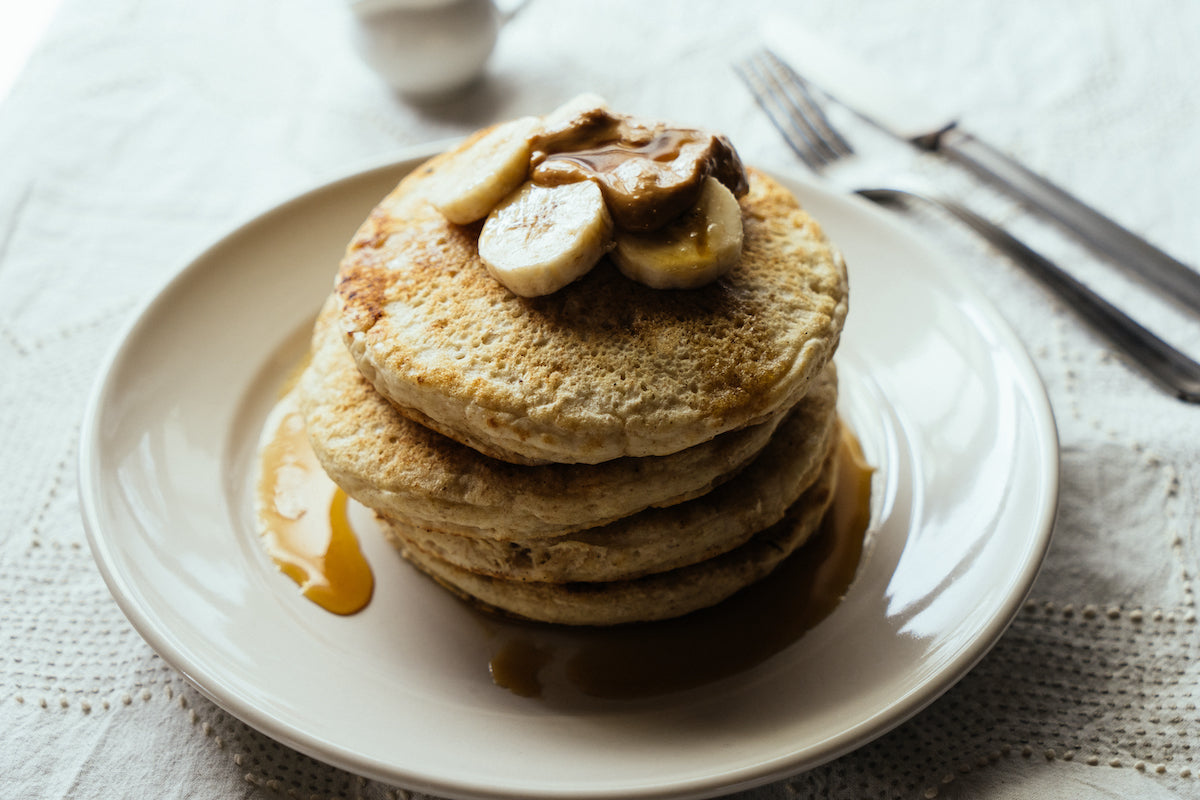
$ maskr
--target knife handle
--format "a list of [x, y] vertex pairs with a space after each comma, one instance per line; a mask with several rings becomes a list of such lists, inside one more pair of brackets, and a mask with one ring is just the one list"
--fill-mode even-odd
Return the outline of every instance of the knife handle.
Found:
[[950, 157], [981, 177], [1065, 227], [1099, 255], [1112, 260], [1131, 274], [1154, 285], [1192, 310], [1200, 313], [1200, 273], [1162, 251], [1017, 162], [1009, 156], [968, 133], [953, 127], [941, 133], [931, 148]]

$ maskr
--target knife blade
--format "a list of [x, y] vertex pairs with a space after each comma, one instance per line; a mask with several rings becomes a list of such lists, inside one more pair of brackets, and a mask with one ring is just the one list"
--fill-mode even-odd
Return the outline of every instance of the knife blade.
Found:
[[1192, 310], [1200, 313], [1200, 273], [1118, 224], [1001, 151], [961, 128], [954, 114], [940, 108], [928, 98], [906, 91], [891, 79], [836, 48], [791, 17], [779, 16], [768, 19], [761, 32], [766, 45], [802, 78], [868, 122], [918, 148], [942, 154], [1039, 213], [1059, 224], [1099, 255], [1114, 262], [1135, 277], [1153, 285]]

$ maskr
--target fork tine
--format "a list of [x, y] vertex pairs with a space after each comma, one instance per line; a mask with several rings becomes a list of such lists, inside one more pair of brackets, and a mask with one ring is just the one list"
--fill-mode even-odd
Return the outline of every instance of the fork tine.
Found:
[[793, 111], [793, 105], [783, 92], [777, 80], [772, 78], [759, 56], [752, 56], [733, 68], [749, 89], [757, 103], [794, 153], [813, 171], [820, 171], [825, 161], [817, 154], [816, 133], [805, 126]]
[[764, 57], [784, 78], [782, 84], [790, 89], [789, 94], [797, 108], [797, 112], [805, 117], [809, 126], [817, 132], [823, 144], [839, 157], [851, 156], [855, 152], [850, 144], [830, 122], [821, 104], [814, 95], [812, 86], [802, 77], [770, 50], [764, 50]]
[[746, 84], [760, 106], [794, 152], [812, 169], [817, 172], [839, 158], [853, 154], [853, 148], [832, 126], [808, 86], [800, 76], [768, 50], [763, 50], [735, 66], [735, 70]]
[[822, 131], [814, 122], [815, 115], [812, 110], [809, 96], [797, 90], [797, 76], [789, 70], [768, 51], [764, 51], [760, 56], [762, 68], [768, 82], [786, 109], [788, 118], [793, 127], [798, 130], [809, 145], [812, 158], [818, 162], [819, 168], [826, 166], [839, 158], [840, 154], [826, 139]]

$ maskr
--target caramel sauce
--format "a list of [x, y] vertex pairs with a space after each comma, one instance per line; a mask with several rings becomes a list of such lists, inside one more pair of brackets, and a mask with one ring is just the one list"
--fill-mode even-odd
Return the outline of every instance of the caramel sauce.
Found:
[[698, 141], [699, 134], [695, 131], [668, 128], [657, 131], [644, 141], [635, 143], [621, 140], [606, 141], [577, 149], [548, 155], [543, 163], [550, 163], [560, 160], [577, 165], [587, 173], [593, 174], [613, 171], [630, 159], [638, 158], [658, 162], [671, 162], [677, 158], [685, 144]]
[[289, 393], [280, 400], [267, 419], [260, 455], [260, 469], [256, 492], [256, 511], [259, 535], [268, 554], [282, 572], [298, 584], [303, 595], [326, 610], [339, 615], [353, 614], [367, 606], [373, 592], [373, 576], [347, 518], [347, 496], [325, 474], [309, 444], [294, 394]]
[[745, 170], [728, 138], [699, 130], [644, 123], [597, 108], [590, 108], [573, 119], [535, 138], [531, 180], [542, 186], [554, 186], [592, 179], [600, 188], [618, 229], [643, 232], [658, 230], [695, 205], [706, 177], [712, 175], [728, 187], [738, 197], [749, 191]]
[[497, 646], [489, 666], [494, 683], [520, 696], [533, 697], [579, 693], [596, 698], [630, 700], [694, 688], [752, 668], [794, 643], [835, 609], [852, 582], [862, 554], [864, 537], [870, 518], [871, 469], [865, 462], [858, 440], [843, 425], [835, 498], [819, 529], [803, 547], [785, 561], [768, 577], [717, 605], [674, 620], [610, 628], [567, 629], [550, 626], [496, 621], [489, 623]]

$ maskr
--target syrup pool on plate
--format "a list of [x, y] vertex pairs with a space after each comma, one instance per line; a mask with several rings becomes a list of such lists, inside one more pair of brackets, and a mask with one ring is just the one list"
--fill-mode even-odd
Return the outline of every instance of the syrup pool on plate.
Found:
[[[549, 700], [580, 695], [606, 699], [633, 699], [693, 688], [751, 668], [798, 640], [834, 610], [852, 582], [860, 559], [870, 515], [871, 468], [865, 463], [860, 444], [844, 424], [838, 452], [836, 491], [819, 531], [768, 577], [715, 606], [673, 620], [602, 628], [577, 628], [509, 620], [463, 605], [467, 612], [476, 615], [490, 648], [486, 669], [495, 685], [518, 695]], [[261, 444], [257, 494], [258, 527], [262, 544], [280, 570], [298, 584], [305, 597], [335, 614], [353, 614], [368, 605], [373, 589], [373, 576], [347, 518], [347, 497], [325, 474], [310, 447], [294, 392], [284, 394], [267, 419]]]
[[256, 497], [257, 527], [263, 546], [280, 570], [298, 584], [303, 595], [334, 614], [349, 615], [364, 609], [372, 596], [374, 583], [372, 573], [347, 518], [348, 497], [327, 476], [309, 445], [301, 412], [294, 392], [287, 392], [268, 416], [261, 445]]

